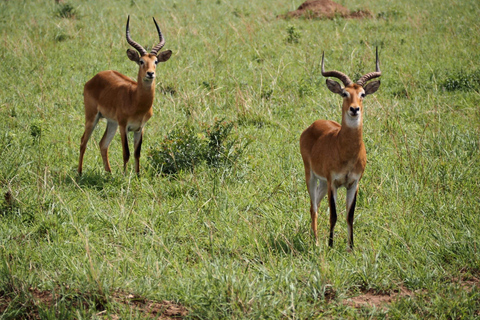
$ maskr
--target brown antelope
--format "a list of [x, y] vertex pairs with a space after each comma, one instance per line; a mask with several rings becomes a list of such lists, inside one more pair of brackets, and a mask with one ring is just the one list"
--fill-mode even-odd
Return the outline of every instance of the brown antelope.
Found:
[[305, 170], [306, 183], [310, 198], [310, 204], [311, 224], [317, 246], [318, 245], [317, 222], [317, 214], [319, 205], [324, 196], [328, 194], [330, 214], [330, 221], [329, 246], [333, 246], [334, 227], [337, 219], [336, 204], [338, 187], [343, 187], [347, 188], [346, 199], [349, 249], [353, 249], [353, 227], [354, 213], [359, 183], [366, 165], [366, 150], [362, 139], [363, 121], [363, 106], [362, 102], [364, 97], [377, 91], [380, 85], [380, 81], [375, 81], [365, 84], [369, 80], [380, 77], [381, 73], [379, 66], [378, 49], [376, 55], [376, 72], [369, 73], [361, 77], [356, 83], [352, 82], [348, 76], [338, 71], [324, 71], [324, 54], [322, 54], [321, 72], [324, 77], [334, 77], [342, 81], [344, 88], [337, 82], [329, 79], [325, 80], [329, 91], [343, 96], [342, 117], [342, 123], [326, 120], [317, 120], [302, 133], [300, 139], [300, 148]]
[[173, 53], [169, 50], [159, 52], [165, 43], [163, 36], [157, 23], [153, 17], [160, 41], [149, 53], [140, 45], [131, 39], [129, 28], [129, 16], [126, 25], [126, 41], [139, 52], [129, 49], [127, 51], [127, 55], [130, 60], [136, 62], [139, 66], [137, 82], [124, 75], [112, 70], [100, 72], [85, 84], [84, 89], [85, 121], [85, 130], [81, 140], [78, 173], [82, 174], [83, 159], [87, 144], [99, 119], [106, 118], [107, 126], [104, 134], [100, 142], [100, 148], [105, 170], [111, 172], [108, 156], [108, 148], [119, 126], [123, 151], [124, 174], [126, 170], [126, 165], [130, 156], [128, 145], [127, 132], [134, 131], [134, 144], [135, 172], [139, 174], [139, 162], [144, 126], [153, 113], [152, 107], [155, 91], [155, 72], [157, 63], [167, 61]]

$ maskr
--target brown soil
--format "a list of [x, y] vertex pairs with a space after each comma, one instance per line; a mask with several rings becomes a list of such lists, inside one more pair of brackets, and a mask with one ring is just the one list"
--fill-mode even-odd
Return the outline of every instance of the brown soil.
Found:
[[[127, 305], [135, 311], [145, 316], [145, 318], [152, 318], [166, 320], [182, 319], [188, 315], [188, 310], [180, 304], [165, 300], [161, 301], [155, 301], [147, 299], [137, 295], [130, 294], [120, 291], [116, 291], [111, 294], [110, 298], [118, 304]], [[389, 292], [379, 292], [371, 289], [363, 291], [361, 294], [344, 300], [343, 304], [357, 308], [375, 308], [384, 310], [388, 309], [389, 305], [395, 301], [404, 297], [413, 297], [417, 295], [424, 295], [428, 293], [424, 290], [412, 291], [401, 285], [399, 289]], [[23, 304], [26, 312], [25, 319], [41, 319], [36, 306], [46, 306], [53, 307], [60, 300], [69, 298], [58, 296], [54, 296], [51, 291], [40, 290], [36, 288], [28, 289], [31, 300]], [[458, 283], [463, 290], [469, 292], [474, 288], [480, 288], [480, 279], [474, 276], [461, 277], [452, 279], [452, 282]], [[13, 299], [0, 291], [0, 314], [2, 314], [9, 306]], [[98, 311], [96, 315], [101, 318], [117, 320], [121, 317], [109, 311]], [[328, 302], [335, 300], [336, 296], [335, 290], [329, 288], [324, 295]], [[96, 308], [102, 310], [101, 302]], [[88, 308], [87, 303], [82, 306]]]
[[[125, 292], [113, 292], [110, 299], [119, 304], [127, 305], [134, 311], [144, 315], [147, 318], [152, 318], [164, 320], [182, 319], [187, 316], [188, 312], [184, 306], [167, 300], [159, 301], [149, 300], [139, 296], [125, 293]], [[27, 309], [25, 319], [41, 319], [38, 310], [38, 306], [54, 307], [60, 299], [69, 299], [69, 298], [58, 296], [54, 296], [51, 291], [40, 290], [36, 288], [31, 288], [28, 290], [32, 300], [22, 306]], [[103, 310], [102, 303], [98, 303], [97, 310], [101, 309], [95, 314], [99, 317], [107, 319], [120, 319], [120, 316], [110, 311]], [[12, 298], [7, 296], [3, 296], [0, 291], [0, 315], [4, 312], [12, 302]], [[84, 303], [83, 307], [88, 309], [88, 305]]]
[[128, 304], [134, 309], [146, 315], [153, 316], [157, 319], [167, 320], [170, 319], [180, 319], [185, 317], [188, 313], [186, 308], [180, 305], [170, 301], [164, 300], [159, 302], [142, 298], [142, 297], [130, 294], [126, 295], [122, 293], [116, 293], [113, 298], [119, 303]]
[[[401, 285], [399, 289], [389, 292], [380, 292], [370, 289], [357, 296], [349, 298], [343, 301], [344, 304], [357, 308], [370, 307], [374, 307], [378, 309], [388, 309], [389, 305], [395, 301], [404, 297], [413, 297], [417, 295], [428, 294], [425, 290], [412, 291]], [[457, 279], [453, 278], [451, 282], [458, 283], [463, 290], [470, 292], [474, 288], [480, 288], [480, 279], [473, 276], [468, 277], [462, 277]]]
[[404, 287], [400, 287], [400, 289], [396, 291], [392, 292], [377, 292], [373, 290], [369, 290], [364, 292], [360, 295], [347, 299], [343, 302], [346, 304], [352, 306], [356, 308], [369, 307], [375, 307], [378, 309], [383, 309], [396, 300], [403, 297], [408, 296], [408, 297], [414, 295], [414, 293]]
[[332, 19], [338, 16], [345, 18], [367, 18], [372, 17], [372, 13], [367, 10], [361, 10], [352, 12], [347, 8], [331, 0], [308, 0], [299, 6], [297, 10], [289, 12], [284, 15], [278, 17], [287, 18], [297, 18], [302, 17], [312, 19], [316, 18], [319, 19]]

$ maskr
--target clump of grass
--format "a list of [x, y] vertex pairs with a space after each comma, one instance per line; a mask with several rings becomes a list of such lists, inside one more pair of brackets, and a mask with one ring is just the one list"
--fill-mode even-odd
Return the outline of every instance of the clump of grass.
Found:
[[382, 19], [387, 20], [398, 19], [404, 16], [404, 14], [398, 10], [397, 9], [393, 9], [393, 10], [382, 11], [377, 14], [377, 19]]
[[231, 133], [234, 126], [233, 121], [216, 120], [213, 125], [203, 125], [202, 130], [196, 130], [193, 126], [189, 125], [172, 130], [158, 146], [152, 148], [149, 153], [149, 159], [156, 172], [163, 174], [175, 174], [181, 171], [189, 171], [201, 164], [204, 163], [212, 167], [217, 167], [229, 165], [235, 163], [245, 148], [239, 140], [231, 138]]
[[246, 113], [239, 114], [237, 119], [237, 123], [242, 126], [246, 126], [250, 125], [254, 126], [259, 129], [264, 127], [274, 125], [267, 118], [259, 114], [257, 114], [245, 112]]
[[288, 43], [295, 44], [299, 43], [300, 37], [301, 39], [301, 34], [296, 30], [295, 26], [288, 26], [286, 30], [287, 34], [286, 41]]
[[160, 85], [159, 88], [160, 92], [166, 95], [168, 95], [167, 94], [172, 96], [176, 95], [177, 91], [177, 89], [172, 85]]
[[204, 131], [207, 137], [208, 141], [208, 146], [206, 152], [206, 160], [208, 165], [214, 166], [218, 166], [224, 163], [228, 162], [228, 149], [233, 146], [232, 142], [226, 143], [227, 139], [231, 133], [234, 123], [230, 121], [217, 121], [211, 126], [207, 126]]
[[0, 200], [0, 214], [3, 215], [7, 215], [7, 214], [12, 212], [16, 205], [14, 198], [10, 190], [9, 190], [5, 192], [3, 196], [3, 199]]
[[30, 134], [33, 138], [36, 141], [40, 140], [40, 139], [42, 135], [42, 121], [40, 121], [36, 120], [38, 121], [33, 121], [30, 125]]
[[64, 18], [69, 18], [67, 19], [75, 18], [75, 17], [77, 13], [75, 7], [72, 5], [68, 3], [58, 3], [57, 8], [56, 6], [55, 14], [57, 17]]
[[446, 79], [442, 82], [442, 86], [445, 90], [450, 91], [467, 91], [476, 90], [480, 89], [480, 70], [474, 70], [476, 71], [467, 72], [463, 71], [447, 74]]
[[273, 89], [269, 88], [270, 89], [263, 89], [261, 93], [261, 98], [265, 100], [270, 100], [270, 97], [271, 99], [273, 93]]
[[300, 97], [309, 96], [313, 94], [318, 86], [318, 84], [314, 81], [310, 79], [301, 79], [299, 83], [298, 89], [298, 93]]

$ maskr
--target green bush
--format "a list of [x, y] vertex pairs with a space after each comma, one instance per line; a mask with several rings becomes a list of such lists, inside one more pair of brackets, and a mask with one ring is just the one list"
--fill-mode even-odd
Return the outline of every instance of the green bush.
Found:
[[480, 69], [472, 72], [456, 72], [452, 74], [447, 75], [446, 79], [443, 81], [442, 86], [445, 90], [450, 91], [467, 91], [476, 90], [480, 89]]
[[286, 42], [288, 43], [295, 44], [299, 43], [300, 37], [301, 39], [301, 34], [296, 30], [295, 26], [288, 26], [286, 30], [287, 31], [287, 35]]
[[216, 167], [232, 165], [242, 153], [246, 145], [242, 145], [238, 139], [231, 138], [231, 134], [234, 124], [232, 121], [226, 121], [222, 120], [216, 120], [213, 125], [204, 124], [201, 129], [197, 130], [192, 125], [187, 125], [183, 127], [172, 130], [161, 143], [151, 149], [149, 153], [149, 159], [151, 164], [157, 173], [166, 174], [175, 174], [181, 171], [187, 170], [191, 170], [204, 162], [211, 167]]
[[58, 5], [55, 11], [55, 15], [58, 17], [63, 18], [74, 18], [76, 15], [76, 9], [71, 4], [67, 3], [62, 3]]
[[156, 171], [165, 174], [174, 174], [180, 171], [194, 168], [204, 157], [204, 147], [202, 147], [205, 143], [196, 133], [192, 126], [187, 125], [187, 126], [172, 130], [158, 146], [151, 149], [149, 155], [150, 161]]

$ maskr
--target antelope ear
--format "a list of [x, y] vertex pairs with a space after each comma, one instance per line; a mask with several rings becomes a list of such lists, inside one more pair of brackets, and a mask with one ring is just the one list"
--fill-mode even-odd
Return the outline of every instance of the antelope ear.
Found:
[[379, 80], [378, 81], [374, 81], [370, 82], [364, 87], [365, 95], [373, 94], [374, 93], [379, 89], [380, 85], [381, 84]]
[[338, 82], [334, 81], [330, 79], [326, 79], [326, 84], [329, 90], [334, 93], [338, 94], [342, 94], [343, 90]]
[[166, 50], [159, 53], [158, 52], [157, 58], [159, 62], [163, 62], [168, 61], [172, 54], [172, 51], [170, 50]]
[[130, 49], [127, 50], [127, 55], [130, 60], [138, 63], [140, 59], [140, 57], [137, 51]]

